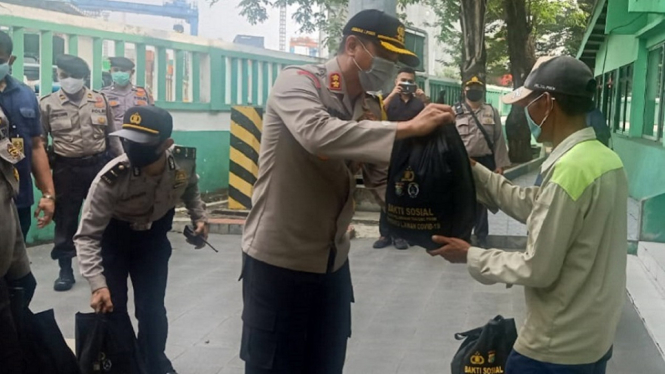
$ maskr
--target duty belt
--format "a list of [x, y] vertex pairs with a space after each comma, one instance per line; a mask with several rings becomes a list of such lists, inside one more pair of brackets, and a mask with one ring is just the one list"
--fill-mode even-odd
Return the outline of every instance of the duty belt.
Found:
[[97, 154], [88, 156], [80, 157], [67, 157], [56, 154], [55, 159], [56, 163], [60, 163], [73, 166], [88, 166], [95, 165], [105, 160], [106, 156], [106, 152], [102, 152]]

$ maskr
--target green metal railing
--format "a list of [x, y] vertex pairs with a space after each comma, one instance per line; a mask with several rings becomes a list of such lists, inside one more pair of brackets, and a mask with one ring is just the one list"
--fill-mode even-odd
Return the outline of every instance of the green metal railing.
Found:
[[[436, 103], [439, 99], [441, 94], [445, 94], [445, 100], [447, 104], [457, 103], [461, 98], [462, 91], [460, 82], [454, 80], [442, 78], [432, 78], [434, 77], [428, 79], [429, 90], [432, 101]], [[512, 90], [511, 89], [494, 86], [487, 86], [486, 95], [486, 101], [494, 106], [502, 116], [506, 116], [509, 114], [511, 106], [503, 104], [499, 98]]]
[[[13, 66], [12, 75], [22, 81], [24, 76], [25, 35], [39, 35], [39, 82], [41, 95], [51, 93], [53, 85], [54, 37], [65, 40], [65, 53], [81, 56], [89, 62], [92, 71], [91, 86], [95, 89], [102, 88], [102, 72], [104, 61], [108, 56], [125, 56], [128, 51], [134, 52], [136, 66], [135, 83], [152, 89], [157, 105], [169, 109], [205, 111], [228, 111], [232, 105], [261, 105], [266, 102], [269, 90], [281, 69], [287, 65], [295, 65], [317, 62], [314, 58], [252, 48], [178, 34], [162, 32], [147, 32], [130, 27], [126, 28], [92, 19], [6, 4], [0, 10], [0, 26], [11, 33], [14, 44], [14, 55], [18, 57]], [[164, 37], [157, 37], [152, 35], [160, 33]], [[61, 22], [65, 16], [68, 22]], [[112, 43], [114, 48], [107, 47]]]

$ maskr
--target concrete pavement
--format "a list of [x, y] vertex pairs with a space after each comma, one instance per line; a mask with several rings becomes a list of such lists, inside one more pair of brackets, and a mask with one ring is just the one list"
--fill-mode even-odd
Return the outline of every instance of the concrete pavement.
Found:
[[[345, 373], [356, 374], [419, 374], [448, 373], [451, 360], [460, 343], [454, 340], [453, 334], [481, 325], [497, 314], [516, 318], [519, 326], [524, 316], [524, 303], [521, 287], [507, 289], [501, 285], [485, 286], [475, 283], [462, 265], [452, 265], [439, 258], [431, 258], [422, 249], [414, 248], [407, 251], [371, 249], [372, 240], [355, 240], [351, 254], [351, 264], [356, 300], [353, 306], [353, 335], [350, 341]], [[179, 235], [171, 234], [174, 251], [171, 259], [167, 302], [170, 324], [170, 333], [167, 352], [180, 374], [239, 374], [243, 372], [243, 362], [238, 358], [241, 324], [240, 315], [242, 307], [241, 286], [238, 281], [241, 259], [239, 236], [212, 236], [211, 241], [221, 252], [217, 254], [207, 249], [196, 251]], [[35, 312], [54, 307], [58, 322], [66, 339], [74, 337], [74, 314], [79, 311], [87, 312], [90, 292], [87, 283], [78, 276], [78, 282], [71, 292], [55, 294], [51, 285], [57, 274], [57, 265], [49, 257], [50, 245], [29, 248], [33, 269], [39, 284], [32, 307]], [[627, 302], [616, 339], [614, 358], [608, 368], [608, 374], [655, 374], [663, 372], [664, 362], [632, 305]]]

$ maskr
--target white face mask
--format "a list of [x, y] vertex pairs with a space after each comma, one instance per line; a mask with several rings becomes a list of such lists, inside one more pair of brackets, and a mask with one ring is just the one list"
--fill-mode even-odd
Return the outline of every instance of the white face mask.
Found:
[[80, 92], [85, 84], [84, 79], [79, 79], [68, 77], [70, 78], [65, 78], [60, 80], [60, 85], [63, 91], [68, 94], [72, 95]]
[[359, 70], [359, 78], [361, 85], [365, 91], [371, 92], [376, 91], [380, 91], [387, 82], [394, 78], [397, 72], [397, 68], [396, 64], [386, 59], [372, 55], [361, 41], [361, 44], [366, 53], [372, 57], [372, 64], [370, 69], [366, 71], [361, 68], [354, 58], [353, 61]]

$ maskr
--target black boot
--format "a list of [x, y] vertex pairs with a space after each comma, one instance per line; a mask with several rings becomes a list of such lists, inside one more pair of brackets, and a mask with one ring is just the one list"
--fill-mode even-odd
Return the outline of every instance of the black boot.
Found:
[[66, 259], [59, 259], [60, 273], [54, 284], [54, 291], [66, 291], [70, 290], [73, 286], [75, 282], [72, 266], [72, 261], [71, 257]]

